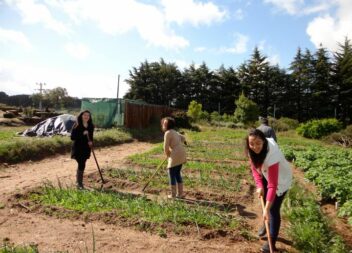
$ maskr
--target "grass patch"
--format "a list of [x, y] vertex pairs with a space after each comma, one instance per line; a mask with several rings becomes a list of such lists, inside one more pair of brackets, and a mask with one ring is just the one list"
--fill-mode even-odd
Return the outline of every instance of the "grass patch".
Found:
[[320, 211], [320, 207], [315, 200], [315, 196], [306, 191], [296, 183], [295, 183], [288, 193], [284, 202], [284, 206], [283, 211], [290, 223], [289, 230], [289, 234], [293, 241], [294, 245], [300, 252], [313, 253], [349, 253], [345, 246], [341, 237], [335, 234], [329, 229], [329, 225], [327, 220]]
[[34, 245], [24, 246], [19, 245], [17, 246], [12, 245], [14, 244], [5, 243], [4, 244], [4, 245], [0, 247], [0, 253], [39, 253], [38, 247]]
[[[38, 160], [53, 154], [68, 152], [71, 150], [72, 142], [69, 137], [65, 136], [55, 136], [50, 138], [46, 137], [45, 138], [23, 137], [15, 137], [7, 141], [1, 142], [0, 147], [0, 162], [15, 163], [24, 161], [29, 160]], [[131, 141], [132, 139], [131, 135], [125, 131], [118, 129], [103, 130], [105, 131], [96, 132], [94, 140], [95, 146], [98, 147], [106, 146]]]
[[197, 224], [201, 227], [216, 229], [235, 229], [239, 224], [238, 220], [225, 214], [218, 214], [215, 209], [210, 207], [190, 206], [181, 202], [175, 201], [166, 201], [158, 202], [149, 200], [144, 197], [134, 197], [123, 194], [111, 192], [85, 191], [80, 191], [73, 189], [60, 189], [49, 186], [45, 186], [40, 194], [34, 193], [30, 194], [30, 199], [37, 201], [45, 205], [62, 207], [66, 209], [91, 213], [115, 211], [117, 215], [124, 218], [131, 219], [136, 219], [141, 222], [150, 222], [154, 224], [158, 224], [171, 223], [181, 225]]

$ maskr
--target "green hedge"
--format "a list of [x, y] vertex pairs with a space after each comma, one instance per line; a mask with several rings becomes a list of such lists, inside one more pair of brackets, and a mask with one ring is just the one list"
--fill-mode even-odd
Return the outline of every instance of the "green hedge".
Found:
[[297, 129], [297, 133], [303, 136], [308, 138], [319, 139], [324, 136], [328, 135], [331, 133], [340, 131], [343, 127], [343, 124], [336, 119], [334, 118], [328, 118], [330, 119], [326, 119], [312, 120], [305, 123], [300, 124], [300, 125]]

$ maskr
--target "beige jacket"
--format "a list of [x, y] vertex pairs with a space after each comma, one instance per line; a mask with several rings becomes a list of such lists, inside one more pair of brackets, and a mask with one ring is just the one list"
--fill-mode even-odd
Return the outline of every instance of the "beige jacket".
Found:
[[174, 130], [172, 129], [167, 131], [166, 131], [164, 135], [164, 152], [168, 157], [168, 164], [167, 168], [169, 168], [182, 164], [186, 162], [186, 152], [185, 148], [183, 144], [185, 141], [185, 137]]

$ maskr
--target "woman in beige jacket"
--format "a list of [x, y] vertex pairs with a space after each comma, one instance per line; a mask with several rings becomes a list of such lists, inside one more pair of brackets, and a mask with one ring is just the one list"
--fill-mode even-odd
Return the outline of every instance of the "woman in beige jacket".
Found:
[[176, 198], [174, 197], [182, 198], [184, 197], [183, 188], [183, 183], [182, 179], [181, 174], [182, 165], [186, 162], [186, 151], [182, 143], [186, 143], [185, 137], [174, 130], [175, 126], [175, 121], [172, 117], [167, 117], [162, 119], [161, 123], [164, 134], [164, 152], [168, 159], [168, 163], [167, 168], [169, 169], [169, 173], [171, 190], [171, 195], [168, 195], [169, 198]]

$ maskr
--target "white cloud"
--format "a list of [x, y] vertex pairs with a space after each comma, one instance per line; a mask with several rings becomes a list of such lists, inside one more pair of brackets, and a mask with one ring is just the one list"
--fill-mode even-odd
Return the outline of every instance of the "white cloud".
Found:
[[[67, 89], [69, 95], [79, 97], [115, 97], [117, 82], [117, 78], [115, 74], [109, 75], [105, 73], [80, 73], [82, 74], [73, 73], [56, 68], [52, 68], [17, 62], [4, 60], [0, 60], [0, 90], [5, 92], [8, 94], [31, 94], [35, 92], [38, 87], [35, 83], [43, 82], [47, 84], [44, 88], [51, 89], [59, 86]], [[122, 76], [120, 80], [120, 93], [119, 97], [122, 97], [127, 91], [129, 87], [124, 81]]]
[[197, 47], [193, 50], [196, 52], [201, 52], [199, 53], [206, 51], [206, 47]]
[[180, 70], [182, 70], [189, 67], [189, 66], [192, 64], [188, 62], [183, 60], [175, 60], [175, 64], [177, 65]]
[[53, 18], [51, 13], [49, 9], [43, 4], [36, 3], [34, 0], [5, 0], [7, 4], [15, 8], [19, 12], [22, 17], [23, 23], [28, 24], [41, 24], [48, 29], [52, 30], [60, 34], [68, 34], [70, 31], [67, 26], [63, 23]]
[[[133, 31], [137, 31], [142, 39], [146, 41], [148, 45], [163, 47], [169, 49], [180, 49], [189, 46], [188, 40], [176, 34], [169, 26], [166, 21], [164, 13], [159, 9], [156, 6], [140, 3], [134, 0], [114, 1], [116, 0], [103, 0], [99, 1], [95, 0], [79, 0], [75, 1], [70, 1], [60, 2], [59, 7], [78, 25], [84, 22], [91, 22], [97, 25], [101, 31], [112, 36], [124, 34]], [[58, 7], [56, 2], [53, 6]]]
[[307, 5], [305, 1], [303, 0], [264, 0], [264, 3], [271, 4], [277, 8], [277, 10], [283, 11], [291, 15], [307, 15], [315, 13], [317, 13], [328, 10], [333, 5], [335, 0], [323, 0], [315, 1], [315, 3]]
[[4, 29], [0, 27], [0, 42], [7, 44], [12, 44], [14, 43], [19, 45], [25, 48], [26, 49], [31, 49], [32, 47], [31, 43], [30, 42], [26, 36], [21, 32], [13, 30]]
[[245, 35], [238, 33], [236, 34], [235, 35], [235, 40], [234, 45], [233, 47], [225, 48], [220, 49], [220, 51], [225, 52], [236, 54], [241, 54], [247, 52], [247, 48], [249, 40], [249, 37]]
[[236, 10], [234, 15], [235, 19], [239, 20], [243, 20], [244, 18], [244, 13], [242, 9], [238, 9]]
[[297, 13], [300, 8], [299, 8], [303, 3], [304, 5], [304, 0], [264, 0], [264, 3], [268, 3], [273, 5], [278, 8], [278, 9], [283, 10], [292, 15]]
[[166, 19], [169, 22], [175, 22], [180, 25], [187, 23], [191, 23], [192, 25], [197, 26], [203, 24], [209, 25], [214, 22], [218, 22], [224, 20], [228, 13], [224, 10], [220, 10], [218, 6], [215, 5], [211, 2], [204, 3], [191, 0], [177, 0], [179, 1], [171, 0], [162, 0], [161, 3], [163, 6]]
[[267, 59], [267, 60], [271, 65], [275, 65], [280, 64], [280, 56], [277, 54], [276, 54], [269, 56]]
[[318, 48], [321, 44], [325, 47], [333, 51], [338, 48], [338, 42], [343, 42], [346, 36], [352, 39], [352, 17], [351, 13], [352, 7], [352, 1], [348, 0], [337, 0], [338, 8], [336, 14], [332, 15], [328, 14], [314, 18], [308, 25], [306, 31], [309, 36], [312, 43]]
[[65, 45], [65, 50], [72, 56], [77, 59], [82, 60], [86, 59], [90, 53], [90, 49], [85, 45], [81, 43], [74, 43], [70, 42]]

